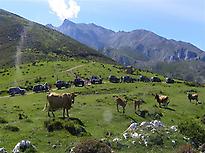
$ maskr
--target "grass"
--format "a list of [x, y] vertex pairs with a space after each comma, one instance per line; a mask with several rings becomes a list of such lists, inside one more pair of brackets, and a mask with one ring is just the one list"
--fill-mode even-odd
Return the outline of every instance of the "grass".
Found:
[[[48, 81], [54, 83], [56, 79], [56, 74], [58, 74], [59, 79], [72, 80], [74, 77], [73, 73], [79, 73], [84, 77], [88, 77], [94, 74], [101, 75], [104, 79], [104, 83], [100, 85], [94, 85], [82, 87], [72, 87], [67, 89], [54, 91], [59, 93], [64, 92], [77, 92], [78, 95], [74, 104], [70, 111], [70, 117], [80, 119], [84, 125], [85, 130], [92, 135], [78, 136], [74, 136], [64, 129], [51, 132], [48, 131], [44, 124], [49, 119], [46, 112], [42, 111], [46, 102], [46, 93], [41, 93], [35, 94], [30, 92], [23, 96], [7, 97], [9, 96], [0, 97], [0, 113], [1, 119], [7, 121], [8, 123], [0, 124], [0, 146], [4, 147], [10, 152], [16, 144], [18, 142], [23, 139], [28, 139], [36, 146], [39, 152], [47, 152], [51, 153], [58, 152], [64, 152], [73, 146], [86, 139], [91, 138], [101, 140], [99, 139], [106, 138], [111, 142], [115, 137], [122, 138], [122, 146], [114, 146], [117, 144], [113, 144], [115, 152], [123, 153], [127, 152], [131, 153], [140, 152], [169, 152], [167, 153], [176, 152], [178, 146], [186, 142], [179, 139], [177, 146], [173, 148], [169, 141], [171, 140], [166, 140], [164, 146], [153, 146], [146, 147], [137, 143], [138, 144], [133, 144], [128, 140], [124, 140], [122, 136], [123, 131], [129, 126], [132, 120], [139, 122], [153, 119], [149, 117], [143, 118], [137, 115], [134, 111], [132, 99], [139, 98], [143, 98], [146, 103], [141, 106], [141, 110], [147, 110], [150, 112], [160, 112], [163, 116], [160, 120], [167, 125], [177, 125], [184, 121], [194, 120], [200, 122], [201, 118], [204, 114], [205, 103], [203, 102], [205, 89], [202, 87], [190, 87], [182, 83], [169, 84], [163, 83], [144, 83], [140, 82], [132, 83], [121, 83], [115, 84], [107, 82], [107, 77], [111, 74], [119, 76], [126, 75], [120, 67], [106, 64], [104, 66], [100, 63], [96, 63], [78, 60], [72, 60], [74, 61], [60, 62], [37, 63], [38, 66], [34, 66], [22, 65], [22, 72], [30, 68], [29, 72], [22, 76], [22, 81], [16, 82], [23, 85], [27, 80], [33, 84], [36, 76], [46, 77], [45, 81]], [[170, 101], [169, 109], [161, 108], [154, 106], [158, 105], [151, 93], [159, 93], [161, 92], [170, 97]], [[117, 112], [113, 95], [127, 96], [130, 99], [126, 108], [125, 114], [122, 113], [122, 109], [120, 107], [120, 112]], [[13, 80], [15, 74], [14, 69], [7, 69], [10, 74], [6, 77], [0, 76], [2, 90], [7, 88]], [[194, 102], [190, 103], [186, 96], [186, 90], [194, 90], [198, 92], [200, 101], [203, 103], [196, 106]], [[148, 76], [155, 75], [151, 73], [137, 71], [131, 76], [138, 77], [141, 73]], [[19, 131], [15, 132], [9, 131], [4, 128], [8, 126], [18, 127]], [[62, 115], [62, 111], [55, 111], [56, 120], [61, 120]], [[84, 65], [84, 66], [74, 69], [71, 74], [64, 71], [78, 65]], [[58, 73], [54, 74], [53, 66], [58, 66]], [[182, 134], [176, 132], [175, 139], [179, 138], [183, 136]], [[24, 114], [25, 118], [19, 120], [19, 114]], [[109, 132], [113, 134], [110, 136], [106, 136]], [[205, 126], [201, 124], [201, 128], [205, 128]], [[51, 146], [56, 145], [55, 149]], [[65, 124], [63, 121], [62, 126]], [[163, 76], [159, 76], [163, 79]]]

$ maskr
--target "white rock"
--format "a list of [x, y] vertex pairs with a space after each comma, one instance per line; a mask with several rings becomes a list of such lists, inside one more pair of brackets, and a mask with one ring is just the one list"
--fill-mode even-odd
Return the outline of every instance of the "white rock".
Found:
[[119, 138], [115, 138], [114, 137], [113, 142], [118, 142], [122, 140]]
[[7, 153], [6, 149], [4, 148], [0, 148], [0, 153]]
[[140, 138], [140, 134], [139, 134], [135, 132], [133, 133], [131, 133], [131, 137], [134, 138]]
[[143, 127], [150, 125], [150, 122], [142, 121], [144, 122], [141, 122], [140, 126]]
[[123, 137], [126, 139], [129, 138], [129, 134], [127, 133], [123, 133]]
[[126, 132], [129, 131], [133, 131], [137, 129], [137, 125], [139, 125], [137, 123], [133, 123], [127, 128], [128, 129], [124, 131]]
[[155, 127], [164, 127], [164, 125], [161, 121], [155, 120], [150, 123]]
[[171, 126], [170, 129], [171, 131], [176, 132], [177, 131], [177, 127], [175, 126]]

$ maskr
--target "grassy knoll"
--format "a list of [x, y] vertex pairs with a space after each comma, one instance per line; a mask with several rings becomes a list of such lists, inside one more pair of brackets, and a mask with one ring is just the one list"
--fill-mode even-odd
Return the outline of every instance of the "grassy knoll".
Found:
[[[173, 139], [177, 139], [177, 144], [174, 148], [170, 142], [172, 140], [165, 140], [163, 146], [159, 146], [155, 145], [146, 147], [137, 143], [133, 144], [128, 140], [124, 140], [122, 136], [123, 131], [129, 126], [132, 120], [139, 122], [147, 120], [154, 120], [150, 117], [143, 118], [135, 114], [133, 107], [133, 100], [130, 99], [142, 98], [147, 102], [141, 106], [141, 109], [149, 111], [150, 113], [159, 112], [164, 116], [160, 120], [167, 125], [179, 125], [183, 121], [193, 120], [200, 123], [200, 118], [204, 115], [205, 105], [203, 102], [205, 89], [201, 87], [190, 87], [182, 83], [178, 83], [170, 85], [164, 83], [144, 83], [140, 82], [132, 83], [125, 83], [113, 84], [105, 80], [105, 83], [98, 85], [94, 85], [82, 87], [72, 87], [68, 89], [55, 91], [59, 93], [64, 92], [78, 92], [75, 103], [70, 111], [70, 117], [80, 119], [84, 125], [85, 130], [88, 132], [88, 136], [74, 136], [64, 129], [62, 130], [52, 132], [48, 132], [43, 123], [48, 120], [47, 113], [42, 110], [46, 102], [46, 93], [33, 94], [31, 91], [24, 96], [6, 97], [0, 97], [0, 117], [6, 121], [5, 123], [0, 123], [0, 146], [4, 147], [10, 152], [17, 142], [23, 139], [28, 139], [36, 146], [39, 152], [47, 152], [51, 153], [58, 152], [65, 152], [79, 141], [90, 138], [100, 139], [105, 138], [111, 141], [117, 137], [122, 139], [123, 146], [112, 145], [115, 152], [123, 153], [150, 152], [176, 152], [177, 147], [181, 144], [187, 143], [182, 139], [183, 135], [178, 132], [173, 137]], [[83, 77], [87, 77], [93, 74], [101, 75], [104, 78], [111, 74], [121, 76], [126, 74], [123, 71], [117, 67], [116, 68], [111, 65], [103, 65], [99, 63], [95, 63], [83, 61], [74, 61], [54, 63], [43, 63], [43, 66], [22, 65], [22, 72], [30, 68], [29, 72], [22, 76], [24, 81], [19, 83], [23, 83], [28, 79], [31, 83], [35, 77], [39, 76], [46, 77], [45, 81], [49, 81], [52, 83], [57, 79], [53, 69], [54, 65], [59, 66], [58, 72], [58, 78], [66, 80], [74, 79], [72, 73], [80, 73]], [[170, 105], [167, 109], [156, 107], [157, 104], [152, 95], [154, 93], [160, 93], [160, 92], [170, 97]], [[128, 104], [124, 115], [121, 108], [118, 113], [114, 101], [113, 95], [128, 96]], [[198, 92], [200, 100], [203, 104], [195, 105], [187, 100], [186, 93], [189, 89]], [[6, 80], [1, 77], [1, 84], [9, 84], [14, 76], [14, 69], [8, 69], [10, 75], [8, 75]], [[4, 127], [9, 126], [19, 127], [19, 131], [13, 132]], [[62, 116], [62, 111], [55, 112], [57, 120], [67, 121], [58, 118]], [[84, 65], [84, 66], [74, 69], [70, 73], [64, 72], [69, 69], [78, 65]], [[141, 73], [145, 74], [148, 76], [152, 74], [138, 71], [132, 76], [137, 77]], [[19, 119], [19, 114], [24, 114], [23, 119]], [[107, 133], [113, 133], [108, 136]], [[56, 147], [51, 147], [56, 144]], [[205, 128], [203, 124], [202, 128]]]

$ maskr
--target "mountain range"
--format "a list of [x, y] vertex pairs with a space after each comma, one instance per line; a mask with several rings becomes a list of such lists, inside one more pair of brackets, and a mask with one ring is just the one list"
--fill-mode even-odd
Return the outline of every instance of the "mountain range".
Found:
[[51, 28], [71, 37], [76, 40], [92, 48], [97, 50], [105, 55], [110, 57], [114, 60], [121, 64], [126, 65], [131, 65], [138, 68], [152, 71], [160, 73], [167, 76], [172, 77], [183, 79], [190, 81], [203, 82], [205, 79], [205, 72], [200, 67], [205, 67], [205, 52], [190, 43], [168, 39], [162, 37], [150, 31], [145, 30], [141, 29], [128, 32], [121, 31], [117, 32], [107, 29], [92, 23], [90, 24], [79, 23], [75, 23], [69, 20], [64, 20], [63, 24], [58, 27], [48, 24], [47, 27]]
[[1, 53], [0, 60], [0, 66], [5, 67], [17, 65], [24, 63], [32, 62], [42, 60], [65, 60], [72, 57], [75, 58], [79, 58], [95, 60], [99, 60], [109, 62], [113, 62], [111, 59], [105, 56], [93, 49], [77, 41], [72, 38], [61, 33], [39, 24], [28, 20], [21, 17], [17, 15], [4, 10], [0, 9], [0, 55]]

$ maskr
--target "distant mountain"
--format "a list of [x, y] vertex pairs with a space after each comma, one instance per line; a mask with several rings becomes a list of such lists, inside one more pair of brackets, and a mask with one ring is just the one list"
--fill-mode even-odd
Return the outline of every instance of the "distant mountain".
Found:
[[[59, 27], [55, 27], [51, 25], [47, 26], [69, 36], [77, 40], [82, 43], [87, 45], [110, 57], [119, 63], [126, 65], [132, 65], [138, 68], [147, 69], [157, 72], [163, 73], [165, 75], [173, 76], [182, 78], [180, 72], [182, 71], [178, 70], [178, 74], [171, 72], [167, 69], [163, 69], [163, 72], [159, 70], [159, 66], [162, 62], [164, 67], [175, 66], [182, 64], [183, 65], [187, 65], [186, 69], [187, 73], [191, 71], [191, 66], [190, 66], [192, 62], [197, 63], [198, 61], [198, 65], [204, 65], [205, 57], [205, 52], [201, 50], [192, 44], [180, 41], [170, 40], [162, 37], [152, 32], [145, 30], [136, 30], [128, 32], [121, 31], [117, 32], [103, 28], [94, 24], [82, 24], [84, 23], [77, 24], [68, 20], [64, 20], [63, 24]], [[191, 74], [197, 76], [187, 77], [188, 78], [192, 78], [191, 81], [204, 80], [205, 76], [201, 76], [201, 73]]]
[[27, 62], [32, 62], [38, 60], [57, 60], [62, 59], [66, 60], [66, 59], [71, 57], [105, 61], [109, 62], [113, 61], [95, 50], [63, 34], [51, 29], [47, 27], [25, 19], [19, 16], [1, 9], [0, 10], [0, 66], [10, 66]]

